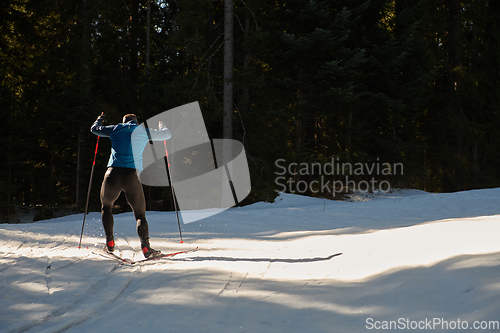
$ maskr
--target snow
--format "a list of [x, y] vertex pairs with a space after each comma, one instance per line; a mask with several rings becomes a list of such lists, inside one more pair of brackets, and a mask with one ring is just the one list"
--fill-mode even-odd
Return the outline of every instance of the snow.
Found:
[[[444, 194], [435, 194], [412, 190], [397, 190], [390, 193], [359, 194], [346, 201], [334, 201], [282, 193], [274, 203], [260, 203], [228, 210], [200, 221], [182, 225], [184, 243], [180, 244], [175, 212], [147, 212], [152, 246], [165, 252], [200, 247], [195, 253], [177, 255], [174, 259], [131, 266], [120, 266], [117, 262], [95, 254], [91, 251], [104, 245], [100, 214], [94, 211], [87, 216], [82, 248], [78, 249], [83, 214], [74, 215], [28, 224], [0, 225], [0, 332], [177, 332], [362, 332], [390, 327], [415, 331], [418, 327], [452, 332], [466, 326], [472, 333], [488, 326], [490, 332], [500, 332], [500, 188]], [[117, 253], [125, 257], [138, 259], [142, 257], [133, 214], [115, 214]]]

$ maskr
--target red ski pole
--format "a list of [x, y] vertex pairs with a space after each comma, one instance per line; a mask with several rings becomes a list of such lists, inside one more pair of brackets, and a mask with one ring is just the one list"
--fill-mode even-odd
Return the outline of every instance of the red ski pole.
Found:
[[81, 246], [86, 217], [88, 208], [90, 195], [92, 182], [95, 166], [96, 159], [98, 148], [99, 139], [100, 137], [98, 135], [95, 150], [94, 158], [92, 167], [91, 172], [88, 190], [87, 194], [85, 210], [82, 227], [80, 239], [78, 248], [81, 248]]
[[172, 179], [170, 171], [170, 165], [169, 161], [167, 148], [166, 144], [166, 140], [164, 140], [165, 152], [166, 154], [165, 159], [166, 157], [167, 171], [171, 188], [173, 201], [177, 219], [179, 229], [180, 237], [180, 243], [184, 243], [182, 236], [180, 223], [177, 206], [174, 189], [173, 186]]

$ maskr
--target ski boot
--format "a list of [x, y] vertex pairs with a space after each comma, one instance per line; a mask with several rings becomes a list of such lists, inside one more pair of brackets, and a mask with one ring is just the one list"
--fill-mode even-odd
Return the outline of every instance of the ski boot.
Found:
[[109, 237], [111, 238], [106, 237], [106, 244], [104, 248], [104, 250], [111, 253], [114, 252], [115, 248], [115, 246], [114, 237]]
[[152, 258], [157, 257], [162, 255], [161, 251], [152, 249], [150, 246], [149, 242], [141, 244], [142, 251], [145, 258]]

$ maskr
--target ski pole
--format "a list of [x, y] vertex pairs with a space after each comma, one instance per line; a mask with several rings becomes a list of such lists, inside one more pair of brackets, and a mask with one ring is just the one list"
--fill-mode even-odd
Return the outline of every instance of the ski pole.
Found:
[[80, 239], [78, 248], [81, 248], [81, 246], [86, 217], [88, 208], [90, 195], [92, 182], [94, 171], [96, 159], [98, 148], [99, 139], [100, 137], [98, 135], [95, 150], [94, 158], [92, 167], [91, 172], [88, 190], [87, 194], [85, 210], [82, 227]]
[[181, 240], [180, 243], [184, 243], [182, 236], [180, 223], [177, 206], [175, 194], [170, 171], [170, 165], [169, 161], [167, 148], [166, 144], [166, 140], [164, 140], [164, 143], [166, 156], [165, 156], [167, 168], [167, 173], [168, 175], [171, 188], [173, 201], [177, 219], [180, 237]]

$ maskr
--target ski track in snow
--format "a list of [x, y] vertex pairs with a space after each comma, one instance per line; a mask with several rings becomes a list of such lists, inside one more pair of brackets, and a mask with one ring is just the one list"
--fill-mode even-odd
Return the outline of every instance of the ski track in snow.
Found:
[[[124, 292], [131, 280], [120, 278], [117, 285], [109, 290], [107, 287], [116, 277], [115, 273], [119, 267], [117, 266], [107, 266], [108, 271], [103, 274], [98, 279], [90, 279], [91, 284], [78, 290], [79, 294], [75, 294], [73, 302], [63, 302], [63, 304], [51, 304], [51, 302], [47, 302], [50, 309], [31, 320], [18, 322], [18, 325], [11, 330], [13, 332], [62, 332], [77, 324], [86, 320], [105, 306], [114, 302]], [[55, 269], [51, 260], [47, 260], [49, 265], [45, 268], [45, 281], [47, 288], [47, 294], [49, 297], [55, 293], [61, 292], [61, 287], [51, 291], [52, 277], [54, 272], [65, 274], [64, 270], [82, 261], [79, 259], [68, 263], [64, 263]], [[24, 279], [17, 281], [19, 285], [40, 282], [36, 275], [28, 279]], [[30, 297], [29, 293], [22, 292], [24, 295]]]
[[[361, 195], [353, 197], [349, 203], [282, 194], [273, 204], [261, 203], [229, 210], [201, 221], [183, 225], [184, 244], [179, 244], [175, 213], [147, 212], [152, 246], [167, 253], [197, 246], [199, 251], [164, 260], [125, 267], [115, 261], [92, 254], [92, 249], [105, 246], [99, 213], [89, 213], [81, 250], [77, 248], [83, 216], [75, 215], [24, 225], [0, 225], [0, 332], [124, 332], [133, 331], [164, 332], [168, 331], [205, 332], [366, 332], [366, 318], [389, 321], [403, 318], [415, 321], [437, 318], [466, 321], [472, 326], [473, 320], [500, 321], [500, 204], [500, 188], [447, 194], [432, 194], [419, 191], [398, 191], [384, 195]], [[115, 238], [118, 254], [135, 260], [142, 257], [133, 214], [115, 215]], [[500, 328], [487, 331], [499, 332]]]

